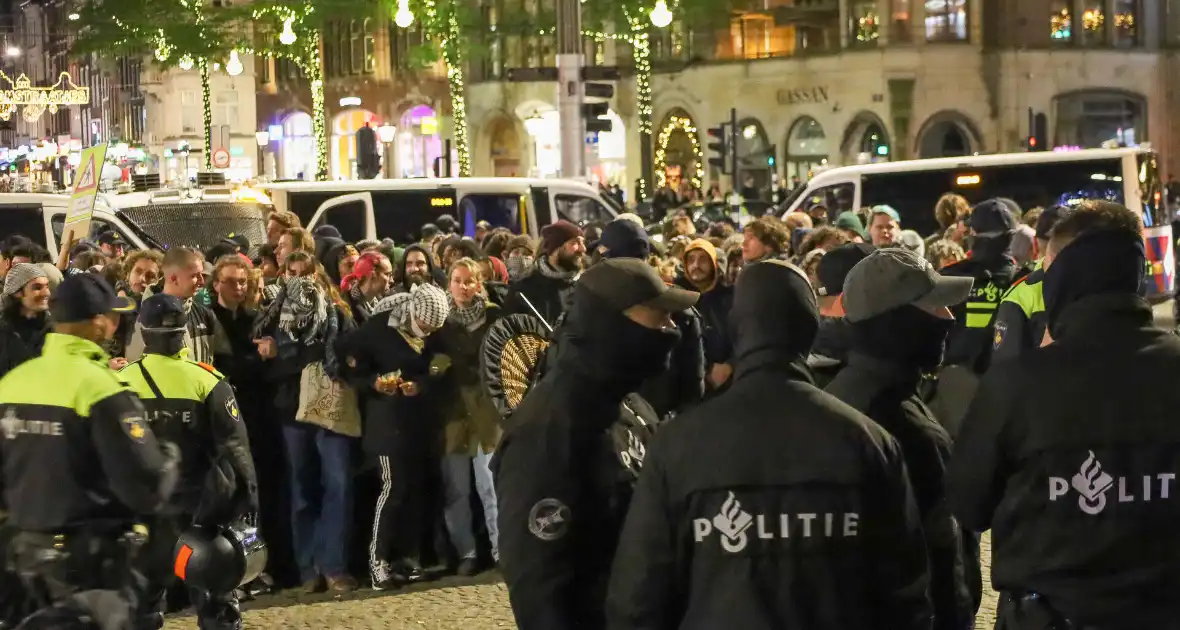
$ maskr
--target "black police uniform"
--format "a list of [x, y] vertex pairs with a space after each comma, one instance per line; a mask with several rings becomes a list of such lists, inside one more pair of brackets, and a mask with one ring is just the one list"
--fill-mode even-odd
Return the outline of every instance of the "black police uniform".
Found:
[[[1044, 276], [1044, 299], [1053, 343], [1020, 356], [985, 376], [961, 428], [949, 470], [947, 496], [961, 522], [976, 531], [992, 530], [992, 582], [1001, 593], [1001, 626], [1009, 630], [1056, 628], [1116, 630], [1180, 628], [1180, 569], [1180, 540], [1174, 528], [1180, 516], [1180, 426], [1175, 417], [1180, 401], [1175, 375], [1180, 372], [1180, 338], [1154, 326], [1151, 305], [1134, 293], [1143, 276], [1143, 242], [1132, 235], [1082, 236], [1064, 248]], [[1111, 258], [1111, 246], [1098, 241], [1104, 238], [1123, 238], [1120, 248], [1138, 253]], [[1126, 277], [1120, 284], [1107, 281], [1111, 272]]]
[[610, 627], [619, 630], [660, 628], [758, 630], [793, 628], [839, 630], [930, 630], [933, 613], [928, 593], [929, 574], [921, 524], [898, 442], [868, 418], [813, 385], [805, 362], [819, 325], [814, 295], [803, 273], [777, 260], [748, 265], [739, 278], [729, 319], [735, 331], [735, 379], [727, 391], [661, 427], [652, 442], [615, 555], [607, 604]]
[[[183, 347], [186, 319], [183, 301], [162, 293], [146, 299], [141, 306], [139, 321], [145, 337], [145, 356], [121, 370], [120, 376], [140, 395], [153, 431], [162, 438], [178, 445], [182, 454], [180, 477], [174, 494], [152, 527], [150, 539], [139, 564], [150, 585], [141, 606], [145, 619], [142, 628], [159, 619], [157, 613], [165, 587], [173, 580], [173, 549], [179, 535], [192, 525], [224, 526], [257, 510], [257, 483], [246, 430], [231, 386], [213, 367], [186, 359], [187, 349]], [[197, 613], [199, 627], [205, 630], [242, 627], [234, 593], [211, 593], [189, 588]]]
[[[137, 397], [107, 366], [108, 358], [97, 343], [70, 335], [49, 333], [41, 356], [26, 362], [0, 380], [0, 459], [4, 505], [15, 533], [11, 550], [15, 568], [44, 605], [53, 602], [63, 604], [81, 591], [106, 591], [131, 608], [131, 561], [145, 533], [138, 519], [154, 513], [169, 496], [177, 476], [177, 451], [156, 441]], [[131, 306], [102, 279], [90, 273], [68, 277], [57, 289], [50, 303], [52, 316], [58, 323], [81, 322]]]
[[570, 332], [554, 365], [527, 394], [507, 421], [504, 435], [492, 462], [497, 492], [500, 559], [516, 621], [521, 630], [593, 629], [605, 627], [604, 604], [610, 567], [638, 467], [644, 458], [649, 430], [658, 420], [653, 409], [633, 393], [643, 381], [665, 368], [678, 336], [669, 331], [647, 329], [621, 314], [627, 306], [663, 299], [669, 312], [680, 312], [694, 303], [697, 293], [666, 287], [653, 268], [638, 259], [614, 259], [593, 265], [576, 284], [563, 328]]

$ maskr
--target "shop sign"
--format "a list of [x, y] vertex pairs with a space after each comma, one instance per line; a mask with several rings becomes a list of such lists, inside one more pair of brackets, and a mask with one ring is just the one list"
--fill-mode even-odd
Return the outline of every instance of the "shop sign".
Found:
[[49, 87], [32, 87], [30, 79], [22, 73], [14, 80], [0, 70], [0, 86], [7, 86], [0, 90], [0, 119], [9, 120], [18, 107], [22, 108], [22, 117], [29, 122], [36, 122], [45, 111], [55, 114], [61, 105], [85, 105], [90, 103], [90, 88], [75, 86], [68, 72], [62, 72], [55, 84]]
[[777, 101], [779, 105], [821, 104], [829, 102], [829, 87], [825, 86], [818, 86], [814, 87], [789, 89], [780, 89], [777, 93]]

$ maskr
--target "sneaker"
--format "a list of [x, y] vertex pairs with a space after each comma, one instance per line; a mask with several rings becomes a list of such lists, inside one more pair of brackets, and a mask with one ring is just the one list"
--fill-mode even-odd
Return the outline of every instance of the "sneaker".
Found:
[[327, 577], [327, 584], [328, 588], [331, 592], [339, 594], [350, 593], [356, 591], [358, 587], [357, 580], [349, 575], [341, 575], [343, 576]]
[[302, 591], [306, 594], [315, 594], [323, 591], [324, 587], [324, 580], [319, 575], [302, 583]]
[[471, 557], [473, 558], [464, 558], [459, 563], [456, 570], [456, 574], [463, 577], [471, 577], [480, 573], [480, 566], [477, 558]]
[[392, 590], [400, 587], [400, 583], [394, 580], [391, 572], [389, 562], [382, 561], [372, 567], [371, 580], [372, 588], [377, 591]]

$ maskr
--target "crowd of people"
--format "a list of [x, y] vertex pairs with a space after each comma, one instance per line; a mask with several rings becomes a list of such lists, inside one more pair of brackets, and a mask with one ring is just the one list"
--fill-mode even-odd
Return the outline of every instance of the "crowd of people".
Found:
[[[448, 214], [422, 227], [419, 242], [345, 241], [330, 224], [308, 231], [290, 211], [272, 212], [262, 245], [232, 236], [208, 250], [131, 251], [112, 234], [64, 245], [57, 259], [23, 236], [0, 242], [0, 410], [33, 413], [7, 397], [71, 334], [102, 348], [86, 354], [144, 399], [150, 423], [122, 428], [141, 447], [157, 416], [147, 400], [180, 397], [242, 422], [242, 439], [213, 423], [212, 459], [234, 459], [247, 442], [250, 458], [229, 465], [230, 507], [218, 510], [219, 522], [254, 514], [270, 550], [266, 573], [221, 600], [193, 592], [204, 627], [240, 627], [235, 601], [279, 587], [347, 594], [364, 583], [377, 590], [500, 567], [520, 628], [848, 628], [972, 628], [981, 597], [978, 533], [994, 529], [994, 578], [1007, 628], [1174, 628], [1178, 612], [1164, 593], [1177, 582], [1174, 569], [1152, 569], [1178, 549], [1164, 536], [1177, 432], [1157, 420], [1178, 401], [1160, 380], [1180, 365], [1180, 340], [1151, 327], [1149, 306], [1137, 295], [1144, 273], [1142, 225], [1127, 208], [1103, 202], [1025, 212], [1005, 198], [975, 204], [948, 193], [933, 210], [941, 231], [927, 239], [903, 227], [898, 211], [885, 205], [830, 217], [826, 209], [710, 225], [701, 235], [690, 216], [672, 214], [656, 239], [629, 213], [601, 226], [555, 221], [534, 239], [480, 222], [468, 237]], [[485, 376], [484, 338], [504, 317], [533, 317], [549, 334], [549, 345], [523, 398], [508, 415], [496, 407]], [[152, 355], [200, 365], [199, 392], [174, 396], [146, 375], [170, 368]], [[9, 515], [21, 514], [8, 465], [19, 447], [10, 431], [1, 456]], [[1113, 482], [1097, 460], [1142, 486], [1143, 499], [1105, 497]], [[1073, 487], [1084, 517], [1061, 501]], [[158, 621], [159, 597], [138, 613]], [[1127, 386], [1104, 397], [1112, 377]], [[93, 505], [65, 517], [91, 518]], [[1132, 421], [1127, 407], [1149, 410]]]

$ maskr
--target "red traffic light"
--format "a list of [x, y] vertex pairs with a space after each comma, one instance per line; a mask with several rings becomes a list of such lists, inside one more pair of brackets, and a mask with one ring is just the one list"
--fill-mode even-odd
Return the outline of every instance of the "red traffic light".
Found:
[[725, 139], [725, 127], [716, 127], [707, 129], [708, 136], [721, 140]]
[[1037, 145], [1037, 138], [1034, 136], [1030, 136], [1028, 139], [1028, 144], [1029, 148], [1035, 148]]

